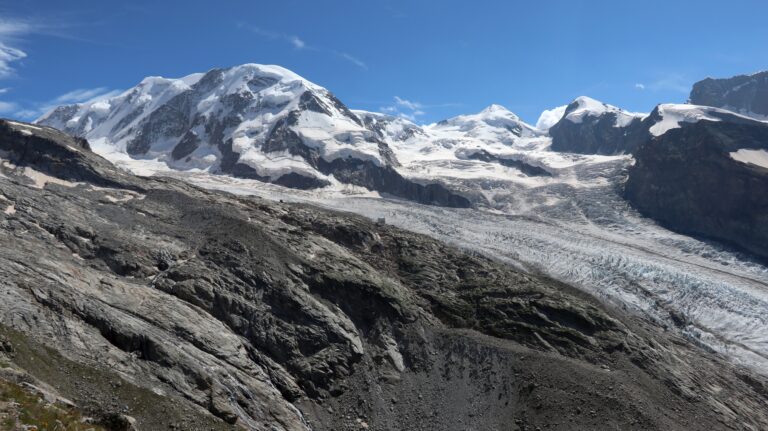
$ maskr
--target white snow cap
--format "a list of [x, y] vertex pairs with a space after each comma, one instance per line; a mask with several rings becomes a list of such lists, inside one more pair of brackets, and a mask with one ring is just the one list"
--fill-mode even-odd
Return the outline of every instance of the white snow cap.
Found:
[[605, 114], [610, 113], [616, 114], [615, 127], [624, 127], [631, 123], [636, 118], [643, 118], [646, 114], [630, 112], [621, 109], [612, 105], [606, 104], [586, 96], [580, 96], [571, 103], [576, 105], [576, 109], [568, 112], [564, 119], [576, 124], [580, 124], [587, 117], [599, 117]]
[[493, 115], [510, 115], [516, 118], [518, 117], [513, 113], [503, 106], [498, 104], [491, 104], [480, 112], [480, 114]]
[[681, 127], [681, 123], [694, 123], [702, 120], [713, 121], [722, 121], [720, 116], [725, 115], [742, 118], [746, 120], [757, 121], [756, 119], [730, 111], [723, 109], [705, 106], [686, 104], [662, 104], [657, 107], [658, 114], [661, 118], [650, 129], [650, 133], [655, 136], [660, 136], [670, 130]]

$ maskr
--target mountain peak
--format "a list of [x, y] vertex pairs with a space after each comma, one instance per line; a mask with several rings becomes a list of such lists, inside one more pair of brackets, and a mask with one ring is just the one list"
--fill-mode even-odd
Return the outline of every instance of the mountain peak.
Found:
[[635, 118], [644, 116], [646, 114], [630, 112], [617, 107], [597, 100], [587, 96], [578, 96], [572, 103], [567, 106], [563, 119], [578, 124], [582, 122], [585, 117], [599, 118], [606, 114], [610, 114], [616, 117], [615, 124], [618, 128], [625, 126]]
[[499, 104], [492, 104], [487, 107], [480, 112], [483, 113], [497, 113], [501, 112], [508, 113], [512, 113], [508, 109], [503, 106]]

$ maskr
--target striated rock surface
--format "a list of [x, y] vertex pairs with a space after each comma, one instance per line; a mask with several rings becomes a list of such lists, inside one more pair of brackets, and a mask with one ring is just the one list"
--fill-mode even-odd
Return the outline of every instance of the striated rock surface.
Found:
[[469, 254], [423, 236], [380, 225], [363, 218], [297, 204], [281, 204], [204, 190], [170, 179], [133, 177], [113, 168], [80, 141], [46, 127], [4, 121], [0, 125], [0, 242], [0, 324], [13, 338], [9, 361], [94, 415], [128, 417], [137, 429], [357, 430], [362, 429], [612, 429], [761, 429], [768, 426], [766, 381], [649, 324], [606, 308], [585, 294], [547, 278], [521, 273], [497, 262]]

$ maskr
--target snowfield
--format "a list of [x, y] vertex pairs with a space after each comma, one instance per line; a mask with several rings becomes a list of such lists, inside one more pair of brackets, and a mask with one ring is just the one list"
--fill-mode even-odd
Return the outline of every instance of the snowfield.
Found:
[[729, 153], [730, 157], [735, 160], [743, 163], [755, 165], [761, 167], [768, 169], [768, 151], [764, 150], [746, 149], [740, 149], [736, 151]]

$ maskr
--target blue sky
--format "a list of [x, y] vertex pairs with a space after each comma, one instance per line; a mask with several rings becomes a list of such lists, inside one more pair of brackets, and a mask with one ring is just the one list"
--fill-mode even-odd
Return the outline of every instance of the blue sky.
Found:
[[768, 69], [768, 1], [742, 1], [555, 1], [353, 1], [137, 0], [127, 1], [91, 0], [0, 0], [0, 116], [30, 119], [52, 105], [81, 101], [132, 87], [147, 75], [177, 77], [208, 69], [251, 62], [282, 65], [331, 90], [352, 109], [395, 110], [424, 124], [463, 113], [474, 113], [494, 102], [505, 106], [533, 124], [542, 110], [565, 104], [582, 94], [634, 111], [650, 111], [657, 102], [685, 102], [691, 83], [708, 76], [722, 77]]

